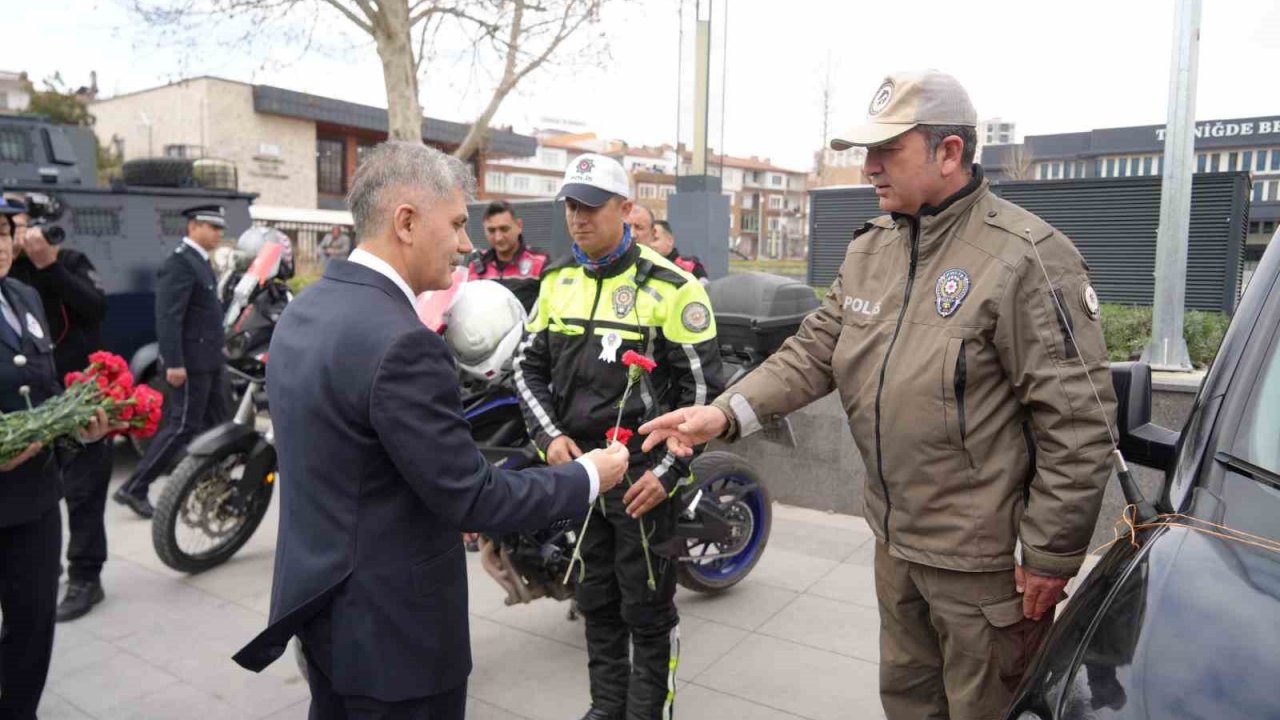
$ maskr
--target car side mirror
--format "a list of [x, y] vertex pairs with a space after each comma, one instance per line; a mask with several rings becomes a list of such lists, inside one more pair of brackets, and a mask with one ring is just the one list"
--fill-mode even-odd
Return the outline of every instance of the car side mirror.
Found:
[[1127, 461], [1165, 472], [1171, 470], [1174, 462], [1179, 433], [1151, 422], [1152, 406], [1151, 369], [1144, 361], [1111, 363], [1111, 376], [1118, 403], [1117, 412], [1117, 438], [1121, 452]]

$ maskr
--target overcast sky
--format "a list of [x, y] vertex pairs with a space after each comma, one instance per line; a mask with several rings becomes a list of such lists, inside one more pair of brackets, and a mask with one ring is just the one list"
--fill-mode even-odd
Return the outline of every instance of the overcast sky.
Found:
[[[727, 17], [724, 147], [731, 154], [767, 156], [783, 166], [807, 170], [821, 141], [821, 90], [827, 66], [833, 68], [833, 127], [859, 122], [874, 89], [888, 70], [934, 67], [955, 74], [968, 89], [980, 116], [1016, 121], [1020, 136], [1165, 122], [1175, 1], [1171, 0], [1077, 0], [1062, 2], [1015, 0], [895, 0], [889, 3], [842, 0], [730, 0], [719, 4]], [[207, 41], [191, 51], [161, 46], [124, 11], [127, 0], [0, 0], [5, 7], [0, 70], [27, 70], [36, 80], [59, 70], [71, 85], [85, 84], [94, 69], [105, 96], [142, 89], [189, 76], [209, 74], [385, 107], [380, 63], [372, 46], [347, 32], [344, 20], [334, 19], [322, 28], [326, 47], [307, 53], [285, 42], [251, 57]], [[639, 144], [673, 142], [676, 136], [680, 0], [626, 0], [607, 7], [594, 31], [608, 37], [612, 60], [593, 66], [547, 68], [532, 75], [500, 110], [497, 121], [525, 131], [546, 126], [545, 117], [571, 119], [600, 134]], [[1280, 67], [1280, 0], [1207, 0], [1203, 9], [1197, 108], [1198, 120], [1280, 114], [1280, 100], [1270, 85]], [[427, 115], [461, 121], [472, 119], [487, 100], [491, 79], [458, 58], [462, 38], [446, 38], [422, 85], [422, 104]]]

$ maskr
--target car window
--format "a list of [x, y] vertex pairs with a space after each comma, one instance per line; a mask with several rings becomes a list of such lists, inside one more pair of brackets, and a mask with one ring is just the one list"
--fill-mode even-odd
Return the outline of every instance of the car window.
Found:
[[1240, 429], [1236, 437], [1232, 454], [1239, 458], [1276, 474], [1280, 474], [1280, 345], [1273, 344], [1269, 352], [1269, 356], [1252, 391]]

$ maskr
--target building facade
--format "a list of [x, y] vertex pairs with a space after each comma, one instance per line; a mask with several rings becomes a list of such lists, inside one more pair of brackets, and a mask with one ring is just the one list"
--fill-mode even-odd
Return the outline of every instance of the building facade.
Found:
[[0, 112], [17, 113], [27, 110], [30, 100], [30, 95], [25, 83], [26, 78], [23, 73], [4, 71], [0, 71]]
[[[983, 166], [994, 181], [1014, 179], [1043, 180], [1145, 176], [1162, 175], [1166, 129], [1162, 124], [1050, 135], [1027, 136], [1022, 144], [989, 146], [983, 150]], [[1207, 121], [1195, 123], [1194, 173], [1247, 172], [1251, 179], [1249, 233], [1245, 247], [1246, 269], [1257, 261], [1280, 221], [1280, 116]]]
[[1016, 124], [997, 117], [981, 121], [979, 128], [979, 140], [981, 145], [1004, 144], [1016, 143]]
[[[125, 160], [158, 156], [193, 158], [212, 157], [233, 161], [238, 170], [240, 190], [258, 193], [257, 206], [297, 209], [345, 210], [344, 198], [363, 153], [387, 138], [387, 112], [383, 109], [262, 85], [253, 85], [212, 77], [201, 77], [97, 101], [90, 105], [100, 143], [113, 146]], [[483, 177], [485, 164], [492, 158], [535, 154], [536, 139], [497, 129], [491, 133], [487, 148], [471, 159], [477, 177]], [[424, 117], [423, 142], [448, 152], [460, 145], [468, 125]]]

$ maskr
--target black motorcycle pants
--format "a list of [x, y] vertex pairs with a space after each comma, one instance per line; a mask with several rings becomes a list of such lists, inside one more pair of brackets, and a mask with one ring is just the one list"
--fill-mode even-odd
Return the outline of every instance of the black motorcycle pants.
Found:
[[208, 373], [191, 373], [181, 387], [170, 389], [165, 401], [160, 429], [124, 487], [126, 492], [145, 498], [151, 484], [161, 475], [169, 471], [176, 459], [196, 435], [229, 419], [231, 413], [225, 391], [225, 372], [221, 369]]
[[579, 540], [585, 572], [576, 589], [576, 600], [585, 625], [592, 707], [627, 720], [659, 720], [673, 717], [676, 669], [679, 655], [678, 614], [675, 606], [676, 572], [675, 562], [658, 556], [652, 549], [672, 536], [677, 509], [669, 500], [642, 517], [644, 529], [648, 535], [654, 588], [648, 586], [649, 573], [641, 538], [641, 521], [627, 515], [622, 498], [627, 488], [625, 482], [593, 503], [587, 533]]

